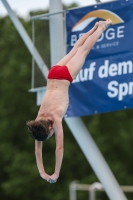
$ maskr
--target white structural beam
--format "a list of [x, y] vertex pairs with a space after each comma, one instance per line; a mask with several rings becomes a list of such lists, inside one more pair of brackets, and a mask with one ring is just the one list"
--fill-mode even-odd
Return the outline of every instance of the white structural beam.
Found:
[[[66, 118], [65, 120], [68, 126], [72, 132], [81, 149], [86, 157], [86, 158], [90, 164], [100, 181], [103, 185], [106, 192], [110, 200], [127, 200], [115, 178], [103, 157], [87, 129], [80, 118]], [[55, 49], [51, 51], [51, 56], [52, 60], [51, 63], [54, 64], [58, 62], [62, 57], [64, 53], [64, 46], [63, 39], [64, 35], [63, 28], [63, 18], [61, 13], [59, 18], [58, 16], [50, 19], [50, 31], [52, 31], [52, 33], [50, 33], [50, 38], [53, 44], [53, 46], [51, 43], [51, 48]], [[7, 3], [6, 0], [1, 0], [6, 8], [11, 19], [14, 25], [18, 31], [24, 42], [27, 47], [32, 55], [35, 50], [36, 52], [35, 57], [35, 61], [36, 61], [40, 69], [44, 68], [43, 69], [43, 74], [46, 79], [48, 71], [48, 70], [46, 66], [43, 62], [40, 55], [39, 55], [28, 35], [19, 21]], [[61, 0], [50, 0], [50, 12], [54, 13], [59, 11], [62, 9], [62, 5]]]
[[9, 5], [6, 0], [1, 0], [5, 7], [8, 12], [10, 18], [12, 22], [16, 28], [17, 30], [24, 42], [32, 56], [34, 56], [34, 59], [41, 71], [44, 77], [47, 78], [48, 71], [47, 67], [42, 58], [35, 47], [31, 39], [21, 23], [14, 13]]
[[51, 66], [55, 65], [65, 54], [66, 52], [66, 48], [65, 50], [66, 44], [63, 42], [65, 41], [64, 37], [65, 33], [64, 35], [63, 17], [63, 13], [59, 11], [62, 11], [62, 4], [55, 0], [50, 0], [50, 8], [49, 13], [59, 13], [55, 15], [50, 15], [49, 18], [50, 35], [51, 59]]
[[[84, 154], [87, 160], [90, 164], [95, 173], [102, 184], [110, 200], [127, 200], [125, 196], [115, 178], [113, 174], [110, 169], [101, 153], [90, 134], [84, 124], [80, 118], [66, 118], [65, 120], [72, 133]], [[89, 176], [89, 174], [85, 174], [85, 176]]]

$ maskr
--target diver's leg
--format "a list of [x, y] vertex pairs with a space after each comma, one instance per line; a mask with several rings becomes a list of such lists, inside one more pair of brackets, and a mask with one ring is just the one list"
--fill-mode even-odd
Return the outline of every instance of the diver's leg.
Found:
[[66, 63], [66, 65], [68, 68], [71, 75], [73, 79], [76, 78], [76, 77], [83, 65], [87, 56], [91, 49], [97, 41], [100, 36], [105, 29], [112, 23], [111, 20], [106, 20], [108, 21], [100, 21], [98, 27], [93, 34], [88, 37], [85, 41], [82, 46], [77, 49], [77, 51], [74, 56], [70, 59], [68, 63]]
[[78, 48], [82, 46], [88, 37], [94, 33], [98, 26], [98, 21], [93, 28], [89, 31], [80, 37], [75, 44], [71, 51], [58, 62], [57, 65], [63, 66], [67, 64], [72, 57], [77, 53]]

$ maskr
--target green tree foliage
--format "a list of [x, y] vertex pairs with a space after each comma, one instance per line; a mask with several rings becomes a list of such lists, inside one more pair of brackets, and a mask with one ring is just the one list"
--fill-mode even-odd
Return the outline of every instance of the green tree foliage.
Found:
[[[8, 16], [0, 19], [0, 167], [1, 171], [0, 180], [0, 198], [6, 200], [6, 199], [15, 200], [26, 200], [35, 199], [40, 200], [44, 199], [49, 200], [53, 199], [58, 200], [69, 200], [69, 185], [72, 181], [77, 180], [81, 183], [91, 184], [98, 180], [72, 135], [64, 121], [63, 123], [65, 139], [64, 143], [65, 147], [64, 158], [60, 176], [56, 184], [50, 184], [40, 178], [36, 165], [34, 151], [34, 140], [29, 135], [25, 124], [27, 120], [35, 119], [39, 108], [36, 105], [36, 94], [27, 92], [31, 86], [31, 56]], [[132, 143], [133, 139], [133, 133], [132, 129], [133, 119], [133, 109], [91, 116], [87, 116], [82, 118], [88, 129], [92, 135], [118, 181], [122, 185], [133, 185], [133, 162], [132, 164], [133, 156], [132, 151], [133, 147]], [[45, 168], [47, 173], [52, 174], [54, 170], [54, 165], [55, 159], [54, 155], [55, 147], [54, 137], [44, 143], [43, 156]], [[20, 19], [23, 25], [31, 37], [31, 22]], [[77, 199], [88, 199], [88, 192], [78, 192]], [[97, 195], [97, 200], [107, 200], [108, 198], [105, 193], [99, 193]], [[46, 45], [46, 54], [49, 58], [49, 42]], [[129, 200], [133, 199], [133, 194], [126, 194]], [[49, 61], [46, 62], [49, 66]], [[36, 14], [42, 14], [40, 12]]]

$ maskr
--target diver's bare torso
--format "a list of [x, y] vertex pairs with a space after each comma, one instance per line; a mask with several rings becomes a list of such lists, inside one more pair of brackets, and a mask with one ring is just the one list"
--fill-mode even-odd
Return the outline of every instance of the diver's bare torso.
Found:
[[42, 118], [43, 120], [43, 118], [52, 120], [54, 123], [57, 117], [60, 121], [63, 118], [67, 109], [69, 101], [68, 94], [68, 90], [70, 83], [70, 82], [66, 80], [48, 79], [47, 84], [47, 89], [45, 95], [38, 113], [38, 115], [36, 119], [38, 119], [38, 120]]

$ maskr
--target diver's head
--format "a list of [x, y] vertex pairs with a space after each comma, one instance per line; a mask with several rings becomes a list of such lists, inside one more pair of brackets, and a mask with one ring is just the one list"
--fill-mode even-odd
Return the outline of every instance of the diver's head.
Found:
[[53, 127], [52, 129], [53, 122], [50, 120], [31, 120], [33, 121], [29, 121], [25, 124], [28, 126], [28, 130], [33, 139], [40, 141], [43, 141], [49, 139], [53, 134], [53, 129], [52, 131]]

